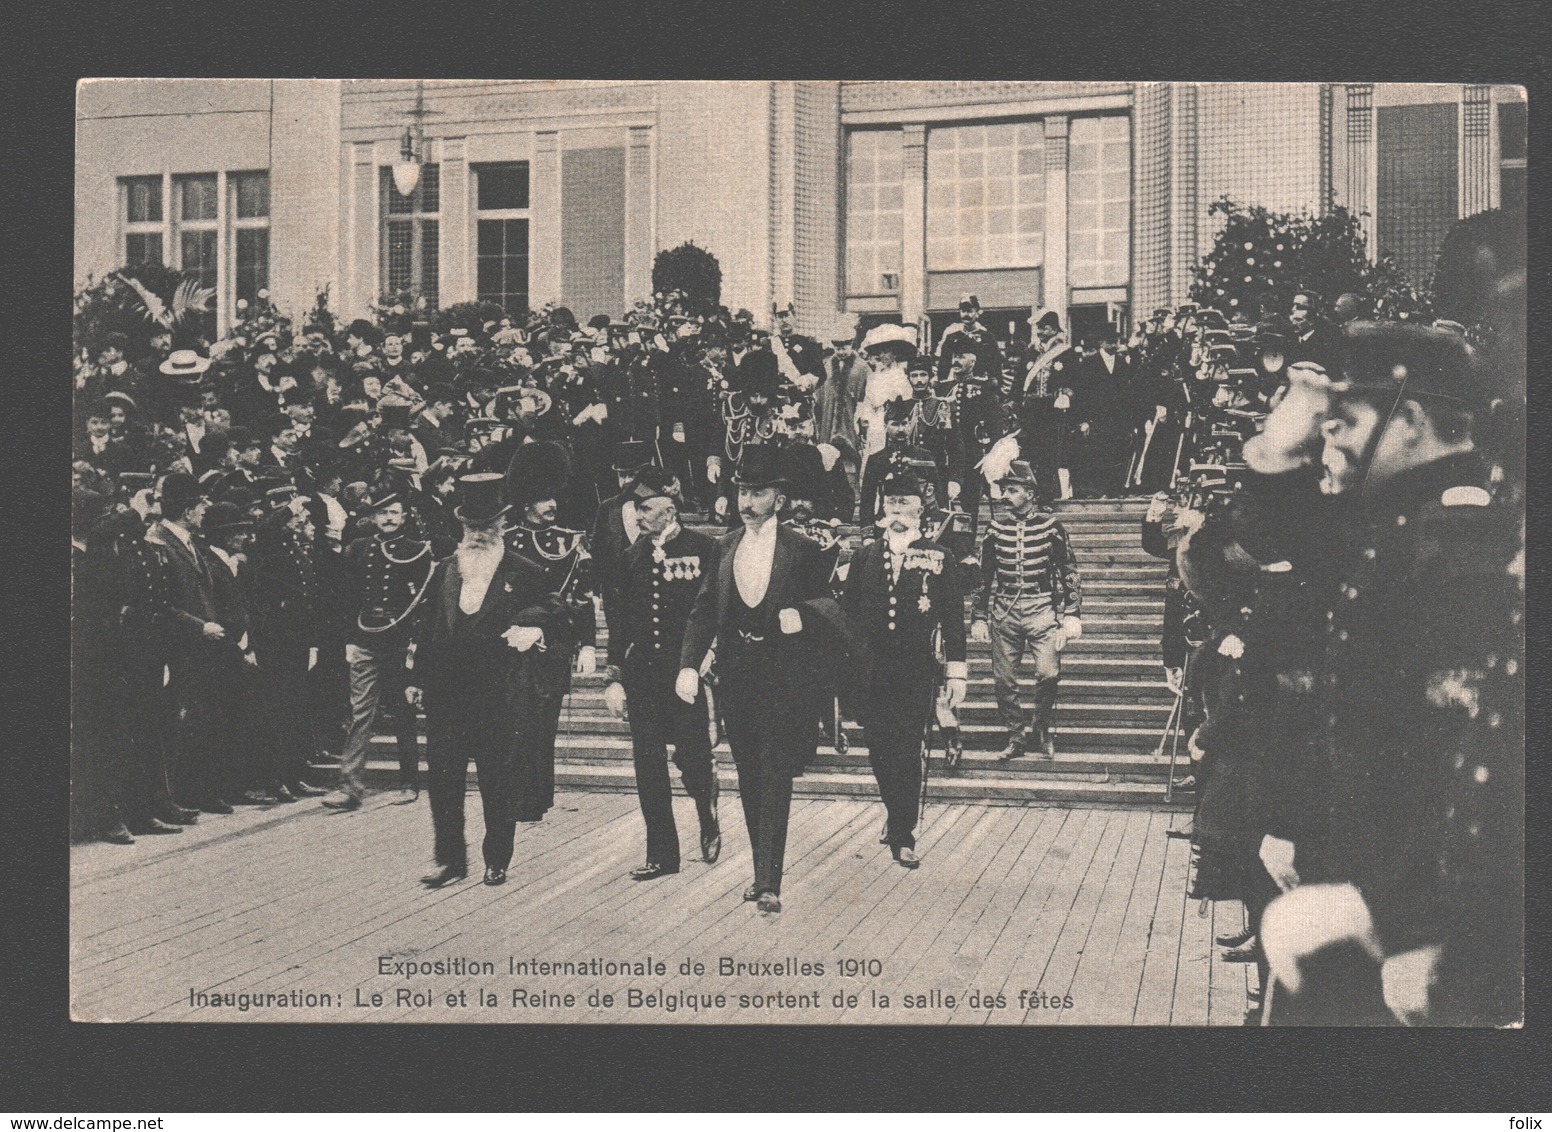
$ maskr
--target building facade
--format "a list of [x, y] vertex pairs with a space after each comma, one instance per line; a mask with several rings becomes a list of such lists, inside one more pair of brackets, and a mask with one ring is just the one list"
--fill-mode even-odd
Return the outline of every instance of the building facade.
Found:
[[[76, 280], [147, 258], [196, 272], [217, 291], [218, 323], [231, 324], [239, 301], [267, 288], [282, 310], [297, 316], [327, 287], [334, 311], [353, 318], [385, 291], [413, 290], [437, 305], [487, 297], [512, 311], [554, 299], [582, 317], [622, 311], [649, 291], [656, 252], [693, 240], [719, 259], [725, 305], [763, 313], [776, 301], [794, 300], [802, 330], [827, 335], [840, 319], [948, 321], [962, 293], [977, 294], [997, 333], [1022, 338], [1030, 310], [1056, 308], [1082, 336], [1184, 298], [1194, 265], [1213, 243], [1208, 207], [1221, 196], [1278, 210], [1322, 212], [1340, 204], [1362, 214], [1371, 249], [1393, 256], [1415, 282], [1426, 283], [1445, 233], [1456, 219], [1525, 198], [1525, 100], [1520, 88], [1458, 85], [989, 82], [706, 82], [470, 80], [95, 80], [78, 90]], [[393, 179], [410, 126], [419, 178], [406, 197]]]

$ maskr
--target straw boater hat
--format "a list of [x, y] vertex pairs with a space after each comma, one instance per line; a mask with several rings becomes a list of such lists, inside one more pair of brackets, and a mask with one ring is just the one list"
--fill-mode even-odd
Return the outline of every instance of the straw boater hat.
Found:
[[158, 367], [160, 372], [166, 375], [186, 380], [197, 379], [209, 369], [211, 361], [191, 349], [181, 349], [172, 352], [166, 360]]

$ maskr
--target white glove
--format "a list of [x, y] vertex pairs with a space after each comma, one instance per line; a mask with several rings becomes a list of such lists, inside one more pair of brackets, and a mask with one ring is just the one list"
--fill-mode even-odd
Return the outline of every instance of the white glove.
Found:
[[686, 431], [682, 422], [676, 422], [671, 431], [672, 439], [677, 443], [682, 444], [686, 442]]
[[1300, 878], [1294, 866], [1296, 851], [1294, 842], [1268, 835], [1264, 836], [1259, 851], [1259, 857], [1268, 874], [1283, 892], [1288, 892], [1300, 883]]
[[810, 393], [817, 385], [819, 380], [817, 376], [809, 373], [800, 373], [791, 379], [795, 385], [804, 393]]
[[319, 656], [319, 649], [315, 646], [309, 648], [307, 671], [313, 670], [317, 663]]
[[1431, 991], [1437, 979], [1441, 951], [1439, 945], [1430, 945], [1398, 954], [1386, 959], [1381, 970], [1383, 998], [1398, 1020], [1407, 1025], [1415, 1025], [1425, 1021], [1429, 1010]]
[[423, 698], [421, 688], [414, 686], [408, 686], [405, 690], [405, 694], [406, 702], [411, 705], [417, 707], [421, 706]]
[[621, 683], [616, 681], [610, 683], [606, 688], [603, 696], [606, 707], [614, 718], [622, 720], [627, 719], [626, 695]]
[[963, 678], [949, 678], [946, 682], [946, 705], [950, 711], [957, 710], [964, 702], [967, 691], [967, 681]]
[[706, 463], [707, 475], [709, 482], [716, 483], [719, 481], [722, 469], [722, 461], [720, 457], [714, 456], [708, 456]]
[[1181, 691], [1183, 677], [1183, 667], [1164, 667], [1164, 675], [1166, 684], [1170, 692], [1178, 695]]
[[591, 676], [596, 672], [596, 649], [592, 646], [582, 646], [578, 652], [575, 664], [575, 671], [578, 675]]
[[960, 496], [962, 488], [959, 482], [955, 481], [949, 481], [947, 485], [947, 497], [951, 500], [957, 500]]
[[803, 626], [801, 615], [796, 608], [789, 608], [779, 611], [779, 626], [782, 634], [791, 635], [800, 632]]
[[691, 704], [695, 702], [699, 689], [699, 675], [694, 668], [684, 668], [679, 672], [675, 685], [675, 693], [684, 703]]
[[728, 510], [728, 499], [724, 496], [719, 496], [715, 501], [714, 510], [718, 518], [725, 518]]
[[986, 621], [977, 619], [972, 622], [970, 634], [971, 641], [977, 643], [988, 643], [990, 639], [989, 625]]
[[509, 646], [520, 652], [526, 651], [543, 640], [543, 628], [524, 626], [512, 626], [501, 636]]

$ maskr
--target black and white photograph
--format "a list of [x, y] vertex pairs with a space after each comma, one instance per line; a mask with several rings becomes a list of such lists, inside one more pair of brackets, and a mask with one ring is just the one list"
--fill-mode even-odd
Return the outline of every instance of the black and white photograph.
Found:
[[1524, 1023], [1527, 91], [1512, 83], [479, 79], [92, 78], [76, 86], [71, 458], [69, 1016], [78, 1023], [503, 1023], [1039, 1027], [1522, 1027]]

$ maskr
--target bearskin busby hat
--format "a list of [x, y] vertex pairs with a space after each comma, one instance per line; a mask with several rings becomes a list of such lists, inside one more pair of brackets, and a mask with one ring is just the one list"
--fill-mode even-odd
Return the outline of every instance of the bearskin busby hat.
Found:
[[541, 441], [518, 446], [507, 468], [506, 477], [507, 500], [516, 507], [523, 508], [543, 500], [558, 498], [570, 477], [570, 458], [564, 447], [552, 441]]

